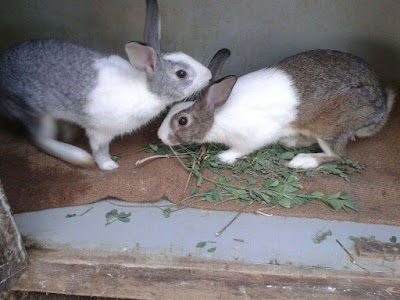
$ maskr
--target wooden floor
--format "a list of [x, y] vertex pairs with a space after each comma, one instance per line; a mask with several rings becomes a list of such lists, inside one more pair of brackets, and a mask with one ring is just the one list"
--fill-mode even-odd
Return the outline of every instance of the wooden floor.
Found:
[[10, 295], [4, 300], [115, 300], [124, 300], [121, 298], [113, 298], [93, 297], [82, 296], [70, 295], [66, 295], [56, 294], [46, 293], [28, 292], [14, 291], [10, 293]]
[[[357, 223], [262, 216], [242, 213], [218, 238], [215, 234], [237, 215], [231, 212], [211, 212], [194, 209], [179, 210], [166, 219], [159, 207], [118, 207], [119, 211], [130, 213], [131, 222], [116, 222], [106, 227], [106, 212], [125, 202], [112, 200], [114, 204], [104, 201], [86, 206], [62, 208], [14, 215], [18, 227], [25, 240], [28, 252], [29, 264], [25, 272], [14, 287], [15, 291], [62, 294], [79, 296], [106, 297], [125, 299], [160, 299], [164, 300], [195, 299], [245, 300], [250, 299], [335, 299], [400, 299], [400, 262], [396, 257], [358, 257], [354, 241], [348, 237], [365, 237], [374, 236], [378, 241], [388, 242], [391, 237], [400, 237], [400, 227]], [[333, 235], [318, 243], [314, 241], [316, 235], [329, 229]], [[339, 240], [360, 266], [354, 264], [346, 251], [335, 241]], [[67, 218], [67, 214], [80, 214], [92, 209], [81, 217]], [[400, 249], [400, 245], [392, 244]]]
[[[344, 271], [316, 268], [300, 268], [292, 266], [272, 265], [252, 265], [240, 263], [183, 259], [166, 257], [146, 257], [98, 253], [98, 256], [92, 251], [88, 253], [68, 249], [62, 250], [37, 249], [28, 251], [30, 262], [26, 272], [22, 276], [14, 289], [18, 291], [78, 295], [73, 298], [39, 298], [36, 299], [82, 299], [76, 297], [81, 295], [102, 297], [104, 296], [122, 299], [221, 299], [225, 300], [266, 299], [352, 299], [400, 299], [400, 279], [392, 274], [374, 273], [367, 275], [357, 271]], [[15, 298], [11, 300], [26, 300], [23, 298]], [[102, 299], [104, 298], [88, 298], [83, 299]]]

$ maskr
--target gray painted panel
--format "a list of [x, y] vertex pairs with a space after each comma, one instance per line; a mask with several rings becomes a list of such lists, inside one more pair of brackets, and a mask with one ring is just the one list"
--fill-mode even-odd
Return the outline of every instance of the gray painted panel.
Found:
[[[375, 236], [377, 240], [388, 242], [392, 235], [400, 239], [400, 227], [349, 222], [327, 221], [316, 219], [289, 218], [274, 216], [268, 217], [250, 214], [243, 214], [218, 238], [215, 233], [223, 228], [236, 214], [232, 212], [204, 211], [196, 209], [186, 209], [172, 213], [169, 218], [165, 218], [160, 208], [135, 207], [125, 208], [115, 206], [105, 201], [90, 205], [52, 209], [36, 212], [17, 214], [15, 218], [21, 234], [38, 243], [50, 247], [70, 247], [74, 249], [109, 251], [148, 255], [164, 255], [176, 257], [188, 257], [260, 264], [274, 264], [339, 269], [353, 269], [359, 271], [335, 240], [338, 239], [356, 257], [353, 241], [349, 240], [349, 236], [364, 237]], [[357, 258], [357, 262], [372, 271], [391, 271], [400, 276], [400, 262], [388, 262], [378, 259], [365, 259]], [[115, 208], [122, 212], [132, 212], [130, 223], [117, 222], [105, 227], [105, 214]], [[314, 244], [313, 239], [318, 232], [331, 230], [333, 234], [320, 244]], [[85, 212], [89, 207], [95, 207], [82, 217], [65, 218], [67, 214]], [[214, 241], [201, 249], [195, 246], [200, 241]], [[166, 205], [169, 201], [163, 201], [153, 205]], [[206, 250], [216, 246], [215, 252], [210, 253]], [[125, 202], [113, 201], [118, 204], [129, 205]], [[245, 242], [234, 240], [239, 238]]]
[[[162, 45], [165, 51], [181, 50], [200, 59], [207, 60], [220, 48], [227, 47], [232, 50], [232, 56], [226, 65], [225, 74], [232, 74], [240, 75], [274, 63], [284, 57], [305, 50], [320, 48], [329, 48], [352, 52], [367, 60], [386, 79], [400, 81], [400, 0], [348, 0], [344, 1], [328, 0], [197, 0], [159, 0], [162, 23]], [[143, 40], [144, 12], [144, 0], [83, 1], [77, 0], [53, 0], [29, 1], [2, 0], [0, 12], [0, 49], [4, 49], [15, 43], [26, 39], [51, 37], [70, 39], [103, 51], [123, 54], [123, 45], [129, 40]]]

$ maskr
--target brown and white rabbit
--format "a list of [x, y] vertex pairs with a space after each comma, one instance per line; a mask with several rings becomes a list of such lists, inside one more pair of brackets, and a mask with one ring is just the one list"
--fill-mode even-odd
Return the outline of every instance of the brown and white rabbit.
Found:
[[230, 148], [218, 155], [222, 162], [232, 164], [239, 158], [265, 146], [279, 142], [291, 147], [305, 146], [318, 142], [323, 153], [299, 154], [290, 161], [289, 168], [314, 168], [323, 163], [340, 159], [348, 140], [357, 137], [368, 137], [379, 131], [386, 122], [395, 98], [395, 92], [383, 88], [375, 73], [365, 61], [351, 54], [330, 50], [312, 50], [285, 58], [272, 67], [259, 70], [240, 77], [235, 84], [236, 78], [229, 76], [210, 86], [206, 94], [200, 99], [194, 102], [179, 103], [173, 106], [158, 131], [159, 138], [168, 145], [199, 143], [222, 143]]
[[[23, 43], [6, 51], [0, 55], [0, 112], [6, 116], [21, 121], [27, 129], [36, 145], [47, 153], [73, 164], [86, 166], [92, 164], [94, 159], [100, 169], [109, 170], [116, 169], [119, 165], [110, 158], [109, 145], [114, 137], [134, 131], [152, 120], [171, 104], [182, 100], [207, 86], [212, 75], [206, 67], [186, 54], [179, 52], [162, 54], [160, 50], [161, 29], [157, 0], [147, 0], [146, 12], [145, 40], [149, 45], [133, 42], [127, 44], [125, 48], [129, 61], [115, 55], [107, 55], [66, 41], [54, 40], [34, 40]], [[79, 148], [56, 139], [59, 127], [57, 121], [64, 121], [78, 125], [84, 128], [89, 139], [92, 155]]]

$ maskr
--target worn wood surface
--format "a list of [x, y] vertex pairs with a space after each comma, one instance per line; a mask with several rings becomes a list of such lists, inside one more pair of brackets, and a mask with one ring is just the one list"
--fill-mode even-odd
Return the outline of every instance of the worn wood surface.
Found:
[[[45, 293], [31, 292], [14, 291], [9, 294], [5, 300], [114, 300], [111, 298], [98, 297], [82, 296], [71, 295], [53, 294]], [[118, 300], [126, 300], [124, 299], [118, 298]]]
[[26, 266], [26, 253], [19, 233], [11, 213], [4, 191], [0, 181], [0, 299], [4, 298], [8, 292], [18, 279], [22, 272]]
[[385, 243], [377, 241], [365, 241], [361, 240], [356, 242], [356, 249], [359, 256], [363, 257], [383, 259], [390, 261], [400, 260], [400, 243]]
[[134, 299], [242, 299], [378, 299], [400, 299], [400, 277], [392, 273], [373, 273], [369, 275], [362, 271], [341, 271], [317, 268], [302, 268], [278, 265], [251, 265], [240, 263], [233, 263], [165, 257], [141, 256], [130, 254], [118, 255], [109, 253], [79, 252], [65, 248], [60, 250], [36, 249], [29, 249], [30, 265], [15, 287], [16, 290], [92, 296]]

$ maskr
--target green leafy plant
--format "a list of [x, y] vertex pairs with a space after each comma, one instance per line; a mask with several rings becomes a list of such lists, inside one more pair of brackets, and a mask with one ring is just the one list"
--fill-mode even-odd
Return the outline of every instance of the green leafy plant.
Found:
[[[343, 161], [337, 164], [324, 165], [316, 169], [308, 170], [291, 169], [287, 168], [287, 161], [293, 158], [297, 153], [309, 153], [317, 151], [316, 146], [292, 151], [276, 145], [258, 151], [240, 159], [233, 166], [222, 163], [216, 155], [223, 149], [215, 145], [210, 145], [203, 156], [200, 146], [196, 145], [185, 147], [180, 146], [175, 150], [161, 144], [156, 146], [149, 146], [150, 151], [157, 155], [175, 155], [185, 169], [196, 177], [196, 187], [192, 189], [189, 196], [182, 200], [182, 203], [191, 199], [196, 199], [218, 204], [227, 201], [233, 201], [238, 204], [253, 201], [260, 201], [269, 206], [279, 205], [286, 208], [291, 208], [295, 205], [303, 205], [317, 201], [324, 202], [335, 210], [352, 210], [357, 211], [355, 204], [355, 199], [350, 199], [347, 192], [342, 192], [331, 195], [325, 195], [321, 192], [301, 193], [303, 187], [300, 182], [301, 176], [312, 177], [322, 174], [331, 174], [339, 176], [348, 181], [347, 175], [363, 171], [365, 167], [349, 160]], [[231, 171], [232, 176], [222, 176], [217, 181], [206, 177], [201, 173], [201, 169], [207, 169], [216, 174], [220, 174], [225, 170]], [[204, 181], [212, 182], [216, 187], [204, 193], [198, 192]], [[232, 181], [239, 182], [234, 185]], [[184, 163], [182, 159], [188, 159]]]
[[108, 226], [116, 221], [120, 221], [124, 223], [130, 222], [130, 219], [131, 213], [127, 213], [123, 212], [120, 213], [119, 214], [117, 209], [113, 209], [105, 214], [106, 222], [105, 226]]

